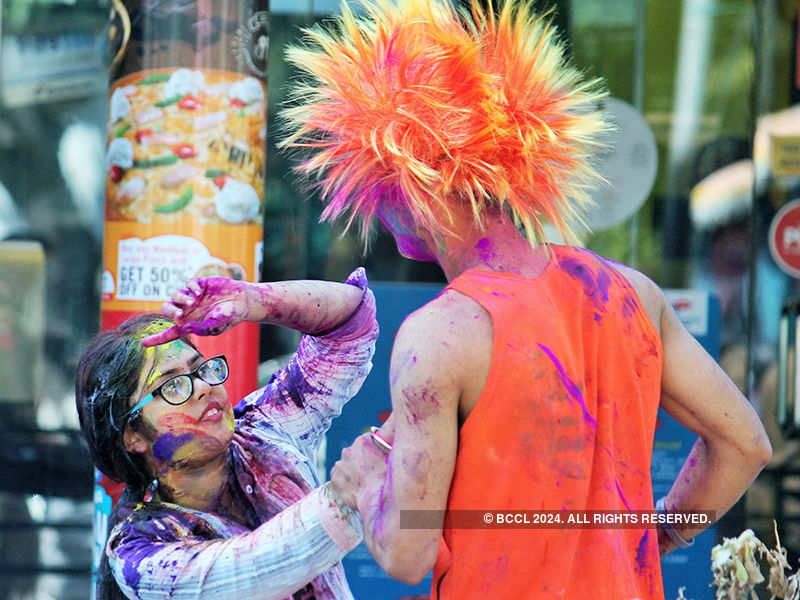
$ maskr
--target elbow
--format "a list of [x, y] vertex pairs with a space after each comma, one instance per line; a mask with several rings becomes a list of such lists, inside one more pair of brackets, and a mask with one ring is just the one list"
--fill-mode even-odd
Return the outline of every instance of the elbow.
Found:
[[765, 430], [760, 425], [758, 430], [750, 435], [726, 439], [701, 437], [708, 450], [720, 460], [728, 464], [737, 464], [743, 473], [748, 472], [755, 478], [772, 458], [772, 447]]
[[753, 457], [759, 466], [759, 471], [765, 467], [770, 461], [772, 459], [773, 451], [772, 446], [765, 431], [764, 431], [760, 437], [760, 438], [753, 453]]
[[759, 432], [751, 438], [749, 443], [740, 447], [740, 452], [744, 458], [745, 464], [750, 466], [757, 476], [772, 458], [772, 446], [767, 435], [765, 430], [761, 427]]
[[422, 564], [418, 561], [409, 561], [407, 562], [390, 564], [385, 567], [387, 574], [394, 579], [408, 585], [414, 586], [420, 583], [432, 568], [433, 564], [428, 565]]
[[391, 577], [408, 585], [418, 585], [434, 566], [439, 546], [437, 538], [433, 543], [409, 544], [402, 543], [384, 547], [378, 561], [385, 572]]
[[407, 573], [394, 575], [389, 572], [389, 576], [407, 585], [412, 586], [416, 586], [421, 582], [424, 577], [425, 573], [419, 574], [411, 574]]
[[757, 430], [752, 437], [747, 452], [748, 459], [756, 467], [759, 472], [771, 461], [773, 451], [771, 443], [763, 425], [759, 421]]

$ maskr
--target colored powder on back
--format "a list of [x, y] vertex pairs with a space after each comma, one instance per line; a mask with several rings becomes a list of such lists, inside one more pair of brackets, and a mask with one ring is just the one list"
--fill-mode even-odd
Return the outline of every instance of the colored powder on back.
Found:
[[586, 264], [574, 258], [565, 258], [559, 261], [559, 267], [571, 276], [581, 282], [584, 293], [591, 301], [594, 305], [596, 310], [601, 313], [607, 312], [605, 306], [609, 299], [609, 288], [612, 281], [606, 270], [599, 270], [596, 276], [591, 268]]
[[548, 356], [558, 371], [563, 384], [570, 396], [580, 404], [583, 412], [584, 420], [595, 427], [597, 423], [595, 418], [591, 416], [586, 407], [581, 391], [577, 385], [570, 379], [561, 363], [549, 348], [540, 343], [538, 345]]
[[623, 493], [620, 485], [618, 481], [618, 480], [615, 479], [615, 485], [618, 493], [623, 503], [628, 511], [632, 510], [626, 499]]
[[644, 532], [637, 547], [635, 561], [636, 559], [636, 567], [637, 573], [641, 575], [649, 568], [648, 545], [648, 541], [650, 530]]
[[495, 254], [492, 249], [491, 242], [490, 238], [481, 238], [477, 243], [475, 247], [478, 252], [478, 256], [483, 264], [489, 264], [490, 260], [494, 258]]

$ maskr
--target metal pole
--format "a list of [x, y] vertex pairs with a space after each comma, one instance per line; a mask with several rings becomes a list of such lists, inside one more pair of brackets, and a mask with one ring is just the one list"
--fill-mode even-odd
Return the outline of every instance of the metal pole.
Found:
[[[644, 86], [646, 49], [645, 45], [646, 37], [646, 0], [636, 0], [636, 23], [633, 74], [633, 105], [640, 113], [644, 114]], [[636, 268], [638, 263], [639, 227], [639, 210], [631, 217], [629, 262], [630, 266]]]

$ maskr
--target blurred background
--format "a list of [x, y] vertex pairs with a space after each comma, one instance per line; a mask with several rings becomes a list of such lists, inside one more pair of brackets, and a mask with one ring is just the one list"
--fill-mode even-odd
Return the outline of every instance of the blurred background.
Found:
[[[588, 219], [593, 229], [580, 240], [590, 250], [639, 269], [663, 287], [713, 296], [720, 324], [714, 353], [762, 415], [776, 452], [773, 461], [747, 496], [720, 524], [715, 535], [734, 535], [751, 526], [767, 543], [772, 543], [772, 519], [777, 517], [792, 566], [800, 555], [800, 468], [794, 414], [795, 341], [799, 268], [793, 265], [800, 248], [800, 220], [790, 211], [800, 196], [800, 83], [797, 1], [781, 0], [560, 0], [534, 2], [540, 10], [551, 9], [574, 63], [589, 75], [605, 78], [612, 98], [607, 102], [619, 125], [614, 151], [598, 159], [611, 185], [595, 195], [599, 208]], [[73, 386], [76, 362], [86, 342], [99, 331], [101, 282], [108, 72], [115, 44], [110, 28], [110, 0], [3, 0], [0, 18], [0, 599], [90, 597], [94, 474], [77, 433]], [[295, 182], [289, 158], [275, 151], [276, 113], [285, 101], [285, 83], [292, 74], [282, 54], [286, 44], [298, 40], [300, 28], [326, 19], [338, 10], [338, 1], [272, 0], [270, 7], [267, 162], [261, 278], [265, 280], [308, 278], [343, 280], [354, 267], [364, 264], [372, 281], [441, 286], [444, 280], [437, 267], [399, 258], [389, 235], [376, 230], [368, 258], [355, 234], [319, 222], [321, 203]], [[288, 330], [262, 327], [260, 351], [262, 377], [294, 349], [298, 338]]]

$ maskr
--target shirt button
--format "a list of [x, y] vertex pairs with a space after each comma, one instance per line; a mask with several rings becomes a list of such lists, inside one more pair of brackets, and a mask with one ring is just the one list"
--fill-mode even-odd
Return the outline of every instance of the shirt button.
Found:
[[253, 488], [252, 486], [248, 484], [245, 489], [248, 494], [252, 494], [253, 492]]

